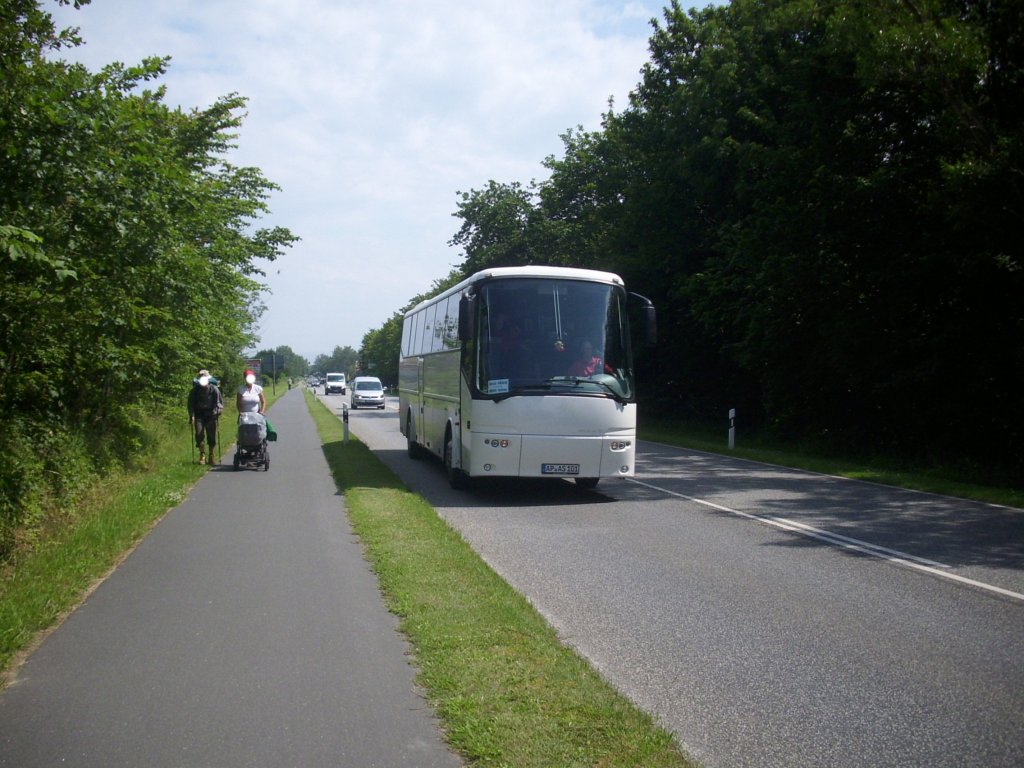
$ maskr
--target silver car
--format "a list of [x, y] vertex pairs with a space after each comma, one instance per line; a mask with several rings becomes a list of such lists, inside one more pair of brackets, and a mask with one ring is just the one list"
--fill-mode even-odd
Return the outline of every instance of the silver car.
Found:
[[354, 410], [363, 407], [375, 407], [379, 409], [385, 409], [385, 396], [381, 381], [375, 377], [356, 377], [351, 383], [350, 407]]

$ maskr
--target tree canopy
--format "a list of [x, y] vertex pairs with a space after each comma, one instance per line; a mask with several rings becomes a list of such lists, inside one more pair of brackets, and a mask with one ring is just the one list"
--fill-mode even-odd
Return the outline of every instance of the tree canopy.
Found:
[[[252, 343], [254, 324], [262, 309], [260, 263], [276, 259], [296, 239], [287, 229], [255, 227], [275, 186], [257, 168], [235, 167], [227, 160], [246, 101], [233, 93], [202, 109], [185, 111], [166, 105], [164, 89], [156, 85], [169, 63], [153, 57], [133, 66], [112, 64], [95, 73], [61, 59], [61, 51], [80, 42], [74, 31], [59, 31], [34, 0], [0, 0], [0, 367], [0, 420], [5, 426], [3, 454], [22, 453], [43, 434], [78, 433], [125, 437], [131, 410], [138, 404], [179, 399], [198, 368], [234, 369], [242, 350]], [[34, 470], [10, 468], [0, 480], [0, 550], [4, 525], [19, 514], [17, 499]]]
[[625, 109], [606, 113], [600, 131], [569, 130], [563, 137], [564, 155], [544, 160], [550, 178], [531, 184], [488, 182], [484, 188], [460, 194], [456, 214], [462, 224], [451, 242], [464, 250], [463, 276], [487, 267], [520, 264], [562, 264], [613, 270], [657, 303], [662, 342], [655, 358], [643, 360], [643, 398], [658, 402], [662, 414], [723, 421], [728, 408], [737, 407], [747, 423], [844, 449], [1024, 466], [1024, 256], [1018, 229], [1024, 218], [1024, 74], [1024, 5], [1003, 0], [734, 0], [728, 4], [687, 11], [674, 1], [652, 25], [651, 56]]
[[351, 346], [336, 346], [331, 355], [322, 354], [317, 357], [313, 365], [313, 370], [322, 375], [331, 372], [343, 372], [347, 375], [353, 375], [355, 370], [359, 355]]

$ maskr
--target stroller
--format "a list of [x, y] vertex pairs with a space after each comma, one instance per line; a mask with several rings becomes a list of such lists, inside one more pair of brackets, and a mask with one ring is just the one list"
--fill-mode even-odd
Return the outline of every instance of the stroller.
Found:
[[233, 465], [236, 471], [243, 467], [255, 469], [262, 465], [264, 471], [269, 471], [270, 461], [268, 446], [268, 437], [267, 422], [264, 416], [256, 412], [240, 413]]

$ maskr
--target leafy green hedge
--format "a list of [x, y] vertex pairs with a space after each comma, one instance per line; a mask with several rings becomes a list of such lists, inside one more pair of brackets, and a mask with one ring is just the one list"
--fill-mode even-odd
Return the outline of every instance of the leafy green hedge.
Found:
[[33, 0], [0, 0], [0, 265], [0, 479], [0, 557], [9, 550], [17, 530], [34, 519], [45, 505], [67, 503], [77, 490], [110, 462], [121, 463], [139, 448], [138, 409], [180, 398], [199, 368], [209, 368], [234, 385], [241, 351], [252, 346], [254, 325], [262, 309], [259, 262], [276, 259], [296, 238], [285, 228], [256, 228], [273, 185], [255, 168], [233, 167], [226, 159], [246, 101], [235, 93], [189, 113], [166, 105], [157, 82], [167, 69], [167, 59], [151, 58], [131, 67], [115, 63], [96, 73], [61, 60], [61, 49], [80, 43], [72, 33], [56, 31], [51, 17]]
[[723, 423], [730, 408], [737, 408], [744, 425], [838, 449], [1006, 467], [1024, 473], [1024, 242], [1019, 233], [1024, 214], [1024, 99], [1023, 3], [857, 0], [734, 0], [686, 10], [687, 3], [669, 3], [650, 37], [650, 58], [628, 102], [606, 115], [600, 131], [568, 130], [562, 156], [544, 161], [551, 177], [532, 185], [494, 183], [462, 195], [457, 214], [464, 223], [451, 242], [465, 250], [464, 274], [498, 266], [550, 263], [611, 269], [657, 305], [661, 340], [657, 350], [639, 354], [640, 391], [664, 414]]

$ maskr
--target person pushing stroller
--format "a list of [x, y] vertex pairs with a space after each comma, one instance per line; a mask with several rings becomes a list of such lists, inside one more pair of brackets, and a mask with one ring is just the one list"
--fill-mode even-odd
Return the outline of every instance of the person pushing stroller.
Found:
[[265, 472], [269, 469], [270, 459], [267, 444], [268, 439], [275, 439], [271, 432], [272, 428], [265, 416], [266, 402], [262, 387], [255, 383], [255, 373], [247, 368], [244, 373], [245, 384], [240, 387], [236, 395], [236, 402], [239, 423], [235, 454], [233, 464], [236, 471], [242, 467], [255, 467], [262, 466]]
[[203, 465], [207, 464], [207, 448], [208, 446], [210, 459], [212, 463], [216, 444], [218, 419], [223, 410], [223, 401], [221, 393], [207, 369], [202, 369], [198, 373], [189, 394], [187, 405], [190, 423], [193, 427], [196, 446], [200, 453], [199, 464]]
[[244, 385], [240, 387], [236, 396], [236, 406], [239, 414], [253, 412], [265, 415], [266, 407], [266, 400], [261, 386], [255, 383], [256, 379], [254, 371], [247, 368], [244, 372]]

